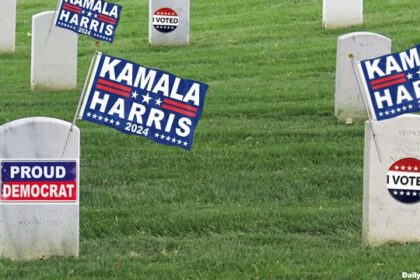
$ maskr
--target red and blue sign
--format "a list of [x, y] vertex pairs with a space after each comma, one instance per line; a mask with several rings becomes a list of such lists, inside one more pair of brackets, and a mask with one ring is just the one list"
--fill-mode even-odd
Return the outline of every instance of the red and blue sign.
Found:
[[395, 117], [407, 113], [420, 112], [420, 45], [402, 52], [388, 55], [372, 59], [361, 61], [359, 65], [359, 69], [363, 75], [363, 80], [364, 90], [367, 94], [367, 99], [373, 118], [379, 121]]
[[143, 66], [123, 59], [110, 56], [98, 52], [94, 58], [95, 62], [92, 76], [88, 77], [89, 83], [87, 90], [84, 94], [84, 99], [79, 115], [81, 119], [110, 127], [124, 133], [145, 137], [158, 143], [182, 148], [187, 150], [191, 150], [196, 127], [202, 115], [208, 85], [197, 81], [184, 79], [164, 71]]
[[107, 41], [112, 43], [114, 39], [116, 29], [117, 29], [120, 17], [122, 6], [108, 2], [104, 0], [61, 0], [60, 7], [56, 17], [55, 25], [59, 27], [71, 30], [80, 34], [85, 34], [99, 40]]
[[0, 202], [27, 202], [40, 203], [51, 202], [55, 203], [74, 202], [78, 202], [78, 166], [76, 161], [62, 160], [1, 160], [1, 183]]
[[161, 8], [154, 12], [152, 20], [152, 23], [155, 29], [159, 31], [164, 33], [168, 33], [173, 31], [178, 27], [179, 23], [179, 19], [178, 15], [176, 11], [170, 8]]

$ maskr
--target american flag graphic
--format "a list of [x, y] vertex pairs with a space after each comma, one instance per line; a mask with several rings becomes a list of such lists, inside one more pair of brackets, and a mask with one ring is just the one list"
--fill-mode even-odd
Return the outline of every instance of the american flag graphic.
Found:
[[369, 108], [374, 119], [379, 121], [395, 117], [407, 113], [411, 113], [420, 111], [420, 45], [402, 52], [391, 54], [376, 58], [365, 60], [358, 63], [358, 68], [363, 84], [362, 88], [367, 98]]

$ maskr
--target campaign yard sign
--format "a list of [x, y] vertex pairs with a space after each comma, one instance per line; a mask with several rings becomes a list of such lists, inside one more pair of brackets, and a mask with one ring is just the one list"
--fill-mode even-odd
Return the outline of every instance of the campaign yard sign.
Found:
[[419, 54], [420, 48], [420, 44], [415, 47], [407, 50], [403, 52], [387, 55], [372, 59], [364, 60], [358, 63], [358, 70], [362, 77], [363, 89], [367, 96], [367, 101], [373, 118], [379, 121], [395, 117], [402, 114], [420, 111], [420, 58]]
[[94, 59], [96, 59], [91, 76], [88, 77], [89, 83], [87, 88], [79, 115], [81, 119], [110, 127], [125, 133], [145, 137], [159, 143], [179, 147], [187, 150], [191, 149], [195, 130], [202, 113], [208, 85], [197, 81], [183, 79], [167, 72], [143, 66], [127, 60], [106, 55], [98, 52]]
[[50, 202], [54, 203], [73, 202], [78, 202], [78, 177], [77, 173], [78, 168], [76, 160], [1, 160], [1, 185], [0, 202], [28, 203], [41, 203]]
[[81, 34], [85, 34], [99, 40], [107, 41], [113, 43], [115, 32], [119, 22], [122, 6], [102, 0], [61, 0], [58, 13], [56, 17], [55, 25], [62, 28], [68, 29]]

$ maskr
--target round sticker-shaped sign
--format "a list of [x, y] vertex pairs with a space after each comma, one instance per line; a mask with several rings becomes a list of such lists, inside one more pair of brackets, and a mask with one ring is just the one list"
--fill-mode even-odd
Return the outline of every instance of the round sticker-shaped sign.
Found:
[[154, 28], [161, 32], [166, 33], [168, 33], [174, 31], [177, 27], [179, 23], [179, 18], [177, 14], [173, 9], [169, 8], [162, 8], [154, 12], [153, 17], [153, 24]]
[[403, 203], [409, 203], [407, 204], [415, 203], [420, 201], [420, 160], [413, 158], [405, 158], [398, 161], [391, 165], [387, 174], [387, 187], [390, 194], [397, 200]]

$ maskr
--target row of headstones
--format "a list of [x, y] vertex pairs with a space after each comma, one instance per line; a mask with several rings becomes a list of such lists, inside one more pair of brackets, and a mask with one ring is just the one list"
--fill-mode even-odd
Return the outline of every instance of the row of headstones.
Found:
[[[153, 45], [166, 45], [189, 44], [190, 6], [190, 0], [149, 0], [149, 42]], [[361, 24], [363, 23], [363, 0], [323, 0], [323, 25], [327, 28], [335, 28]], [[13, 52], [15, 49], [16, 10], [16, 0], [2, 0], [0, 12], [0, 52]], [[153, 13], [158, 10], [167, 7], [172, 8], [177, 14], [179, 18], [179, 25], [173, 32], [161, 32], [153, 27]]]
[[[185, 45], [189, 44], [190, 14], [190, 0], [149, 0], [149, 42], [153, 45]], [[16, 14], [16, 0], [2, 0], [0, 12], [0, 52], [11, 52], [15, 51]], [[161, 8], [168, 8], [168, 7], [175, 11], [179, 19], [179, 23], [177, 27], [170, 32], [162, 32], [153, 26], [153, 14]], [[50, 22], [49, 21], [48, 27], [49, 29]]]
[[[78, 43], [78, 35], [71, 31], [53, 26], [52, 25], [55, 15], [55, 11], [50, 11], [34, 15], [32, 19], [31, 77], [31, 84], [32, 90], [69, 90], [76, 89], [77, 85], [77, 65]], [[152, 45], [177, 45], [189, 43], [189, 22], [190, 0], [150, 0], [149, 40]], [[16, 0], [7, 0], [0, 10], [0, 51], [14, 51], [15, 45]], [[180, 22], [176, 29], [171, 32], [161, 32], [152, 26], [153, 12], [166, 7], [170, 7], [177, 12]]]

